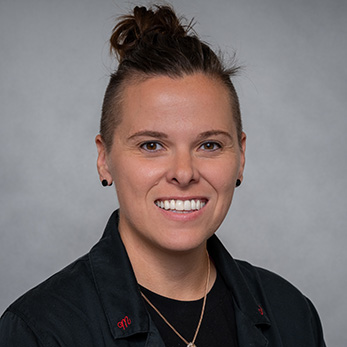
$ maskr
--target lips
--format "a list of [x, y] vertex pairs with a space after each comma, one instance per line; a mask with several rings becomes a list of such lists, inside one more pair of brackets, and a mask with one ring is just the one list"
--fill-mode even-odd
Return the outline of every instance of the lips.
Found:
[[198, 199], [183, 200], [175, 199], [171, 199], [169, 200], [156, 200], [155, 203], [158, 207], [166, 210], [182, 212], [187, 211], [195, 211], [199, 210], [205, 206], [207, 202], [206, 200]]

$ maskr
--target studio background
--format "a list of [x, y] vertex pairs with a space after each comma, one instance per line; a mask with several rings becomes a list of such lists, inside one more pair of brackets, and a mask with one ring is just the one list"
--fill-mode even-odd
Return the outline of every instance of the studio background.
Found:
[[[204, 40], [232, 55], [234, 49], [245, 70], [234, 81], [240, 98], [245, 132], [247, 136], [247, 158], [244, 182], [236, 192], [230, 213], [217, 234], [234, 256], [277, 272], [294, 284], [313, 301], [321, 317], [328, 346], [343, 347], [347, 345], [345, 316], [347, 309], [346, 204], [347, 200], [346, 149], [347, 117], [346, 112], [347, 62], [347, 2], [343, 0], [172, 0], [175, 9], [189, 19], [194, 16], [197, 21], [195, 28]], [[126, 12], [135, 4], [148, 4], [142, 1], [88, 0], [0, 0], [0, 118], [0, 313], [20, 295], [89, 250], [100, 237], [109, 215], [117, 206], [114, 188], [102, 188], [97, 175], [94, 139], [98, 129], [101, 105], [109, 74], [115, 65], [109, 57], [107, 41], [117, 16]]]

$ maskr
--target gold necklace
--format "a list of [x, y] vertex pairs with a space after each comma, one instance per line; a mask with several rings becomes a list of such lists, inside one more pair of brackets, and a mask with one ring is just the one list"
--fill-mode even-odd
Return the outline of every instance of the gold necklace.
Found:
[[200, 317], [196, 331], [194, 336], [192, 342], [188, 342], [169, 322], [163, 315], [150, 301], [141, 291], [141, 294], [146, 301], [157, 313], [164, 321], [176, 334], [179, 338], [187, 344], [187, 347], [198, 347], [195, 345], [195, 341], [197, 337], [202, 321], [205, 309], [208, 290], [209, 285], [210, 273], [210, 259], [207, 250], [206, 250], [208, 265], [208, 269], [206, 283], [205, 292], [204, 296], [202, 309]]

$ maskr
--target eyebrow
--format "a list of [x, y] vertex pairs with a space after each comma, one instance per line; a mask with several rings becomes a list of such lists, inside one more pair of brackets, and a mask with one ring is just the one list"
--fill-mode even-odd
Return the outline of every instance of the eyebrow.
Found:
[[202, 139], [207, 138], [212, 136], [223, 135], [227, 137], [231, 140], [233, 140], [233, 138], [230, 133], [227, 132], [222, 130], [211, 130], [202, 133], [198, 135], [198, 139]]
[[145, 137], [145, 136], [149, 137], [158, 138], [167, 138], [168, 136], [168, 135], [162, 132], [148, 130], [144, 130], [135, 133], [128, 138], [128, 140], [131, 140], [138, 137]]
[[[135, 133], [128, 138], [128, 140], [132, 140], [138, 137], [151, 137], [160, 139], [167, 138], [169, 136], [165, 133], [156, 131], [148, 130], [144, 130]], [[199, 134], [197, 138], [199, 140], [201, 140], [212, 136], [223, 135], [227, 137], [231, 140], [233, 140], [233, 138], [230, 133], [227, 132], [222, 130], [210, 130]]]

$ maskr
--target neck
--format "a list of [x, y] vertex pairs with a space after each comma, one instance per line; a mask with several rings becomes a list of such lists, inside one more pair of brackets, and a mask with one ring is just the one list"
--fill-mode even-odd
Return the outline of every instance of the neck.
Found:
[[[201, 299], [205, 295], [208, 264], [206, 249], [206, 243], [194, 250], [177, 252], [168, 252], [167, 250], [155, 249], [148, 247], [142, 243], [139, 245], [121, 233], [121, 236], [131, 262], [138, 283], [144, 287], [160, 295], [176, 300], [189, 301]], [[210, 262], [210, 274], [208, 290], [212, 287], [216, 278], [216, 270], [212, 262]]]

